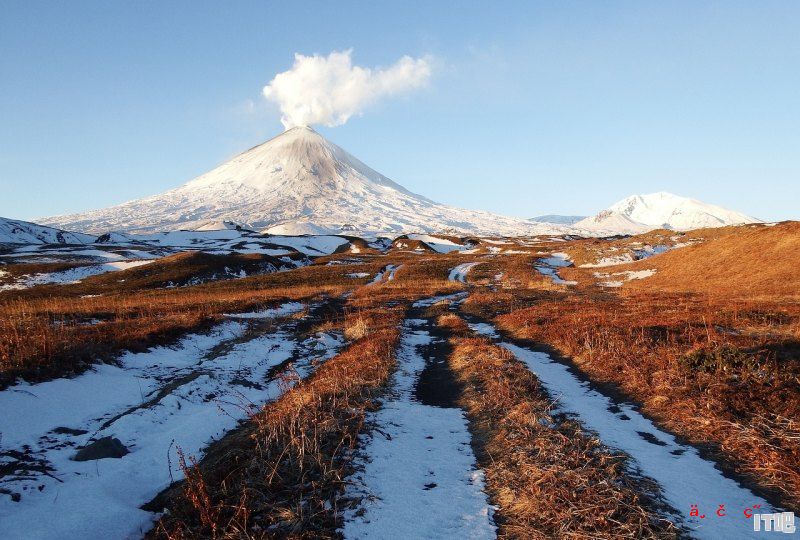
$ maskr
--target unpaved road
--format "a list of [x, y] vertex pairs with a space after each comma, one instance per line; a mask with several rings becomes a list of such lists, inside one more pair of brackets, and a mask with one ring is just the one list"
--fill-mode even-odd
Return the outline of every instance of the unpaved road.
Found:
[[430, 334], [428, 321], [412, 318], [405, 321], [398, 359], [398, 369], [393, 378], [390, 391], [381, 408], [370, 419], [375, 427], [365, 441], [362, 453], [355, 464], [362, 469], [350, 479], [346, 496], [361, 499], [361, 503], [346, 513], [343, 533], [346, 538], [494, 538], [496, 529], [492, 518], [493, 510], [484, 491], [483, 472], [478, 469], [470, 444], [470, 435], [463, 411], [445, 399], [439, 399], [447, 383], [436, 385], [442, 392], [420, 389], [420, 380], [424, 377], [435, 377], [436, 363], [446, 361], [439, 348], [441, 339]]
[[[752, 520], [745, 518], [743, 511], [756, 505], [761, 505], [754, 513], [770, 513], [774, 511], [767, 502], [721, 472], [714, 462], [702, 458], [696, 448], [679, 442], [674, 436], [660, 429], [638, 411], [632, 404], [616, 401], [584, 380], [568, 365], [555, 360], [545, 353], [528, 348], [501, 337], [492, 325], [484, 323], [471, 323], [472, 330], [492, 338], [512, 353], [536, 375], [555, 402], [556, 410], [576, 418], [588, 429], [596, 433], [606, 446], [621, 450], [631, 457], [636, 468], [632, 473], [648, 477], [656, 481], [661, 489], [665, 502], [678, 512], [671, 517], [676, 524], [687, 526], [693, 537], [710, 539], [760, 537], [753, 530]], [[699, 504], [699, 510], [706, 518], [693, 518], [689, 515], [692, 504]], [[724, 517], [717, 515], [718, 505], [725, 505]]]

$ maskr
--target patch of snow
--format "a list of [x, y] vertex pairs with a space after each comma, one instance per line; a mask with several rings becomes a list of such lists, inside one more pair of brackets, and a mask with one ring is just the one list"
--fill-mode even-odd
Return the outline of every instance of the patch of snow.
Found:
[[472, 262], [468, 263], [463, 263], [457, 266], [450, 270], [448, 277], [448, 281], [455, 281], [463, 283], [466, 283], [466, 277], [470, 270], [475, 266], [481, 263], [477, 262]]
[[568, 254], [560, 252], [554, 252], [548, 257], [538, 259], [537, 264], [533, 266], [539, 273], [550, 278], [554, 284], [569, 285], [576, 285], [577, 282], [562, 279], [558, 274], [558, 269], [572, 266], [572, 262]]
[[394, 280], [396, 273], [403, 265], [401, 264], [399, 265], [388, 265], [387, 268], [388, 273], [387, 280], [387, 281], [391, 281]]
[[280, 246], [288, 246], [307, 255], [312, 256], [330, 255], [341, 246], [349, 242], [346, 238], [335, 236], [270, 236], [267, 241]]
[[540, 266], [538, 265], [533, 267], [541, 274], [550, 278], [555, 284], [570, 285], [575, 285], [578, 283], [575, 281], [571, 281], [562, 279], [558, 274], [557, 270], [558, 269], [546, 266]]
[[276, 308], [269, 309], [256, 312], [252, 312], [229, 314], [225, 314], [226, 317], [234, 319], [264, 319], [282, 317], [301, 312], [305, 308], [305, 304], [298, 302], [288, 302]]
[[462, 244], [458, 244], [446, 239], [424, 234], [410, 234], [407, 235], [409, 239], [421, 241], [429, 246], [438, 253], [449, 253], [453, 251], [462, 251], [468, 248]]
[[57, 284], [61, 285], [78, 283], [88, 277], [105, 273], [127, 269], [145, 265], [154, 262], [151, 260], [138, 260], [136, 261], [128, 261], [110, 262], [102, 264], [78, 267], [56, 272], [35, 274], [22, 276], [13, 283], [4, 285], [0, 285], [0, 291], [24, 289], [46, 284]]
[[390, 264], [385, 266], [382, 270], [378, 272], [371, 282], [367, 285], [372, 285], [380, 283], [384, 281], [390, 281], [394, 279], [395, 272], [399, 269], [401, 265]]
[[564, 253], [556, 252], [551, 254], [551, 256], [546, 258], [540, 259], [539, 262], [549, 266], [556, 267], [567, 267], [572, 266], [572, 262], [568, 254]]
[[460, 292], [451, 294], [432, 297], [420, 300], [413, 303], [413, 307], [428, 307], [436, 304], [440, 302], [448, 302], [459, 303], [466, 299], [469, 293], [464, 292]]
[[632, 254], [626, 252], [625, 254], [609, 257], [600, 258], [596, 263], [586, 263], [579, 266], [583, 268], [594, 268], [618, 265], [632, 262], [635, 260]]
[[345, 274], [346, 277], [355, 279], [359, 279], [364, 278], [369, 276], [371, 274], [364, 272], [358, 272], [354, 273], [351, 273]]
[[481, 242], [492, 244], [505, 245], [509, 244], [513, 244], [513, 242], [509, 240], [505, 240], [491, 239], [481, 238]]
[[619, 276], [623, 279], [617, 279], [601, 282], [600, 285], [608, 287], [621, 287], [625, 281], [643, 279], [653, 276], [657, 271], [654, 269], [644, 269], [646, 270], [632, 271], [627, 271], [612, 273], [603, 273], [595, 272], [594, 277], [601, 279], [607, 279]]

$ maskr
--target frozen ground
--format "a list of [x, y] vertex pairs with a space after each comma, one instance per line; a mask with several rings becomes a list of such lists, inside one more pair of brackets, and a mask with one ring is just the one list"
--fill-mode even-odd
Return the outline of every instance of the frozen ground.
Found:
[[[188, 335], [175, 347], [158, 347], [143, 353], [123, 355], [118, 366], [101, 365], [78, 377], [35, 384], [17, 384], [0, 393], [0, 434], [1, 489], [8, 493], [0, 497], [0, 538], [75, 539], [140, 537], [150, 527], [156, 515], [139, 509], [172, 482], [182, 477], [176, 452], [179, 447], [188, 456], [200, 456], [206, 446], [233, 428], [252, 411], [280, 393], [279, 384], [267, 377], [271, 369], [291, 359], [302, 377], [309, 373], [315, 359], [331, 357], [343, 343], [339, 336], [320, 333], [300, 343], [293, 334], [293, 320], [260, 330], [243, 318], [222, 323], [207, 334]], [[93, 441], [117, 439], [115, 452], [129, 452], [121, 457], [75, 461], [79, 449]], [[297, 309], [293, 304], [271, 314], [284, 314]], [[258, 319], [270, 315], [258, 312]]]
[[426, 364], [420, 348], [430, 344], [435, 339], [420, 327], [421, 321], [413, 319], [406, 321], [398, 358], [398, 369], [393, 378], [391, 393], [371, 419], [375, 426], [371, 437], [366, 438], [363, 454], [355, 464], [362, 469], [348, 480], [347, 496], [361, 499], [360, 505], [345, 512], [344, 538], [427, 538], [495, 538], [493, 511], [484, 492], [483, 472], [477, 469], [464, 414], [460, 409], [437, 407], [423, 404], [415, 398], [414, 389]]

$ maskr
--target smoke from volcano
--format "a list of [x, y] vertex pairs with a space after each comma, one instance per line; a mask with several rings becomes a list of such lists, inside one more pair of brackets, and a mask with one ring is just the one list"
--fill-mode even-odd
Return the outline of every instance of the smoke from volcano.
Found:
[[389, 67], [371, 69], [351, 64], [352, 49], [339, 52], [333, 51], [328, 56], [295, 54], [295, 60], [291, 69], [277, 74], [263, 90], [264, 97], [278, 105], [282, 114], [281, 121], [286, 129], [296, 126], [322, 125], [330, 127], [345, 124], [352, 115], [360, 114], [367, 107], [383, 98], [409, 91], [425, 85], [430, 78], [432, 70], [431, 61], [429, 57], [415, 58], [404, 56]]

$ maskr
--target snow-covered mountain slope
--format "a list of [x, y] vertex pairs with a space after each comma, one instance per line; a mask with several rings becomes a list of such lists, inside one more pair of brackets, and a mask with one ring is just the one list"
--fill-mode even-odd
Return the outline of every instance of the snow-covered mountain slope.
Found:
[[86, 244], [93, 243], [97, 237], [88, 234], [74, 233], [29, 222], [9, 219], [0, 217], [0, 244]]
[[253, 230], [287, 231], [314, 230], [360, 234], [451, 231], [472, 234], [512, 235], [562, 232], [557, 226], [534, 223], [484, 212], [459, 209], [439, 204], [411, 192], [370, 168], [308, 127], [295, 127], [272, 139], [241, 154], [228, 162], [180, 187], [161, 194], [100, 210], [42, 219], [43, 223], [99, 233], [114, 231], [143, 233], [179, 229], [194, 229], [205, 226], [210, 222], [231, 221]]
[[586, 218], [588, 216], [559, 215], [557, 214], [550, 214], [533, 217], [528, 220], [540, 223], [547, 223], [561, 225], [572, 225]]
[[747, 223], [756, 223], [761, 221], [743, 214], [699, 201], [664, 192], [645, 195], [635, 195], [620, 201], [598, 214], [575, 223], [576, 228], [595, 232], [600, 231], [631, 234], [659, 228], [678, 230], [689, 230], [710, 227], [717, 227]]
[[638, 234], [654, 228], [634, 221], [625, 215], [620, 213], [609, 210], [603, 210], [594, 216], [588, 217], [576, 223], [574, 227], [588, 233], [619, 234]]

